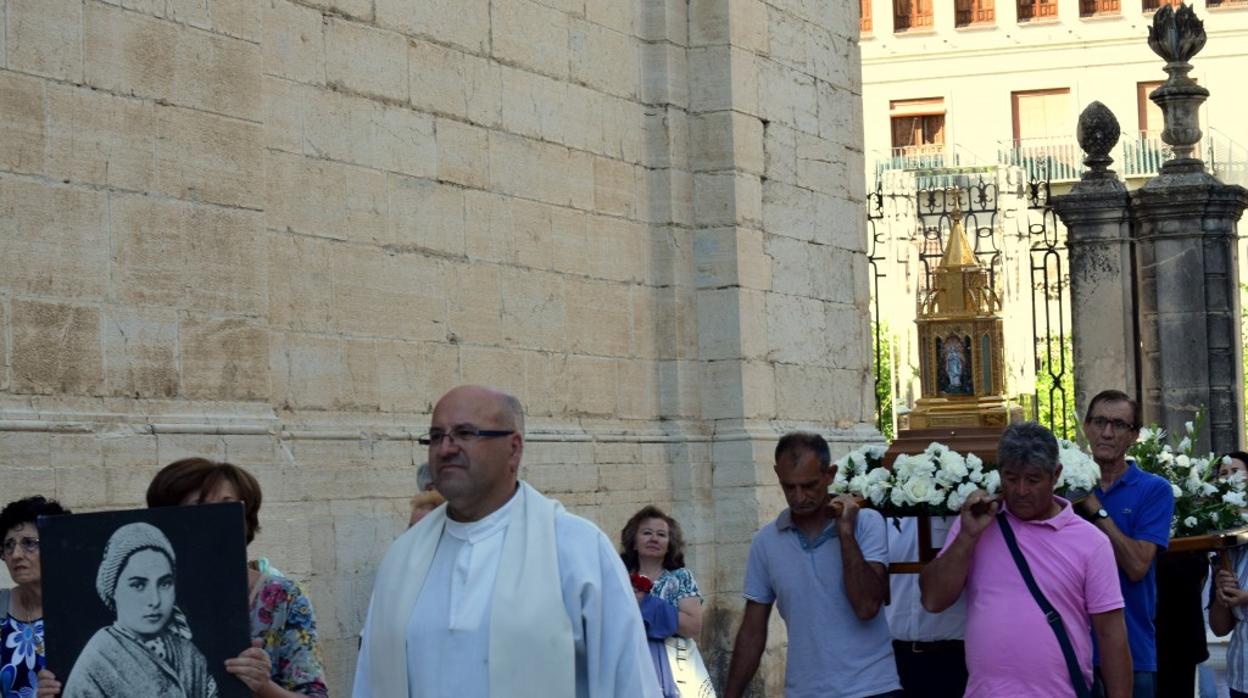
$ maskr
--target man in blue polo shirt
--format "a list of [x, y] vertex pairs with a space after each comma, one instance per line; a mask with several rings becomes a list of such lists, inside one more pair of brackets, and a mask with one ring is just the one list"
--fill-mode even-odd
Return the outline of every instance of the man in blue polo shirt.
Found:
[[1156, 698], [1157, 655], [1154, 621], [1156, 606], [1156, 556], [1167, 548], [1174, 505], [1172, 486], [1163, 478], [1140, 470], [1135, 463], [1126, 460], [1125, 455], [1138, 436], [1140, 426], [1138, 403], [1120, 390], [1105, 390], [1093, 397], [1087, 409], [1083, 428], [1094, 458], [1101, 470], [1101, 484], [1080, 506], [1080, 513], [1109, 537], [1119, 571], [1129, 643], [1134, 669], [1134, 698]]
[[780, 439], [775, 451], [775, 470], [789, 507], [775, 520], [758, 531], [751, 544], [744, 588], [746, 606], [730, 663], [725, 698], [742, 698], [756, 671], [766, 643], [768, 621], [773, 604], [777, 606], [789, 632], [784, 689], [786, 698], [900, 698], [901, 694], [887, 621], [880, 611], [887, 597], [887, 537], [883, 517], [874, 510], [859, 510], [853, 499], [843, 495], [831, 501], [827, 490], [836, 471], [831, 465], [829, 447], [821, 435], [794, 431]]

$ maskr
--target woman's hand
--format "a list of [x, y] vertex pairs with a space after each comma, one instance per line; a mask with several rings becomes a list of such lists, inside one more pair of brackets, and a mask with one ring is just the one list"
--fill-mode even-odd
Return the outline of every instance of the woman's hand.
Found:
[[37, 673], [37, 687], [36, 698], [55, 698], [60, 695], [62, 689], [62, 685], [51, 671], [44, 669]]
[[251, 647], [246, 649], [235, 658], [227, 659], [225, 663], [227, 672], [234, 675], [241, 681], [256, 695], [260, 695], [271, 683], [271, 665], [268, 653], [261, 648], [261, 641], [253, 638]]

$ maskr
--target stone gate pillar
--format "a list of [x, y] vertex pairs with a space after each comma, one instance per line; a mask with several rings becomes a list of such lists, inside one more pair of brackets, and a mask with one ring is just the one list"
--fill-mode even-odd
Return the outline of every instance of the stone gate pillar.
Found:
[[1149, 46], [1165, 60], [1169, 79], [1149, 96], [1163, 111], [1165, 127], [1161, 138], [1174, 149], [1174, 157], [1163, 165], [1160, 174], [1131, 195], [1136, 235], [1141, 397], [1144, 422], [1156, 422], [1172, 433], [1182, 433], [1183, 426], [1202, 405], [1208, 407], [1208, 425], [1196, 447], [1221, 452], [1237, 448], [1242, 441], [1243, 407], [1238, 275], [1236, 260], [1236, 224], [1248, 202], [1248, 191], [1241, 187], [1223, 184], [1207, 173], [1195, 150], [1201, 137], [1197, 110], [1210, 93], [1187, 76], [1192, 67], [1188, 62], [1205, 44], [1203, 25], [1188, 5], [1175, 11], [1169, 5], [1156, 12], [1149, 36]]
[[1066, 227], [1069, 258], [1073, 360], [1075, 372], [1075, 407], [1082, 412], [1091, 396], [1102, 389], [1117, 388], [1131, 394], [1138, 393], [1136, 312], [1132, 258], [1130, 199], [1124, 184], [1108, 166], [1113, 163], [1108, 154], [1119, 138], [1121, 128], [1112, 112], [1100, 102], [1092, 102], [1081, 115], [1078, 124], [1078, 141], [1087, 155], [1084, 163], [1090, 168], [1068, 194], [1053, 198], [1054, 208]]

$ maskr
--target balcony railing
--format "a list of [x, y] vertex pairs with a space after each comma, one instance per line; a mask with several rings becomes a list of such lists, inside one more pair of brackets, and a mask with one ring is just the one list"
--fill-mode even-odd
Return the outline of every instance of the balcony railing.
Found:
[[1162, 142], [1158, 134], [1140, 133], [1134, 139], [1124, 136], [1112, 156], [1116, 159], [1112, 167], [1126, 177], [1154, 175], [1159, 172], [1161, 165], [1173, 155], [1169, 146]]
[[998, 153], [999, 161], [1004, 164], [1020, 166], [1030, 179], [1048, 179], [1052, 181], [1071, 181], [1079, 178], [1083, 153], [1073, 137], [1043, 138], [1022, 139], [1000, 143]]
[[[1029, 179], [1048, 179], [1055, 183], [1078, 181], [1085, 169], [1082, 163], [1084, 155], [1073, 136], [1004, 141], [998, 144], [998, 163], [1021, 167]], [[884, 172], [894, 170], [929, 171], [987, 165], [991, 162], [951, 145], [925, 145], [891, 149], [888, 154], [875, 160], [873, 170], [876, 179]], [[1143, 132], [1133, 135], [1124, 135], [1111, 153], [1114, 161], [1110, 167], [1123, 178], [1153, 177], [1173, 154], [1170, 147], [1161, 141], [1159, 134]], [[1193, 155], [1204, 160], [1210, 172], [1225, 182], [1248, 185], [1248, 148], [1231, 140], [1215, 128], [1205, 128], [1205, 135]]]
[[[1020, 166], [1030, 178], [1048, 178], [1054, 182], [1067, 182], [1079, 179], [1084, 169], [1082, 162], [1084, 155], [1073, 136], [1066, 137], [1027, 139], [1000, 143], [999, 153], [1001, 162]], [[1110, 167], [1125, 177], [1151, 176], [1158, 173], [1162, 164], [1172, 156], [1171, 148], [1162, 142], [1157, 134], [1142, 133], [1133, 137], [1125, 135], [1111, 153], [1115, 161]]]
[[959, 158], [952, 148], [942, 144], [911, 146], [892, 148], [887, 156], [876, 160], [875, 169], [877, 175], [883, 171], [894, 170], [920, 170], [939, 169], [955, 167], [959, 164]]
[[1018, 21], [1025, 21], [1037, 19], [1054, 18], [1058, 17], [1058, 10], [1056, 2], [1032, 2], [1025, 0], [1017, 5]]

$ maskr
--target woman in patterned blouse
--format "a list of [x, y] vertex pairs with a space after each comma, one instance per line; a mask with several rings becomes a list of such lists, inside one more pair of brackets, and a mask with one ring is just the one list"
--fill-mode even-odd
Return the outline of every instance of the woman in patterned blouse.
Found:
[[[243, 681], [255, 695], [261, 698], [284, 698], [292, 696], [328, 697], [312, 604], [297, 584], [268, 567], [266, 560], [248, 563], [250, 624], [253, 647], [227, 662], [227, 670]], [[240, 501], [244, 504], [246, 540], [249, 545], [260, 530], [258, 517], [262, 496], [258, 481], [247, 471], [235, 465], [197, 458], [175, 461], [158, 472], [147, 490], [147, 505], [152, 507]]]
[[55, 501], [36, 496], [11, 502], [0, 511], [0, 530], [3, 534], [3, 558], [9, 574], [16, 586], [11, 589], [0, 590], [0, 610], [4, 613], [0, 624], [0, 698], [24, 698], [35, 695], [38, 673], [45, 665], [43, 631], [41, 559], [36, 523], [38, 516], [68, 514], [68, 510]]
[[652, 657], [665, 698], [678, 697], [669, 665], [664, 640], [673, 635], [694, 639], [700, 634], [702, 619], [702, 596], [693, 575], [684, 565], [684, 543], [679, 523], [655, 506], [646, 506], [632, 516], [621, 532], [622, 559], [634, 582], [634, 586], [645, 624]]

